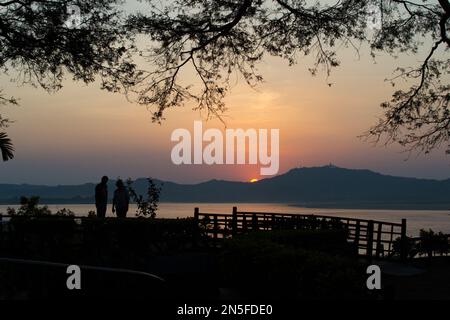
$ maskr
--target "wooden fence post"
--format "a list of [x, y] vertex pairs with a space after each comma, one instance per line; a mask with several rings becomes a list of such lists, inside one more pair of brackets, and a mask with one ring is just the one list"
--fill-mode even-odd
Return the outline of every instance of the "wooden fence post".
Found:
[[237, 233], [237, 207], [234, 206], [232, 210], [232, 236], [234, 237]]
[[367, 249], [366, 253], [367, 257], [369, 260], [370, 261], [372, 260], [373, 250], [373, 237], [374, 225], [374, 221], [370, 220], [369, 222], [368, 220], [367, 231]]
[[360, 222], [359, 219], [356, 223], [355, 232], [355, 238], [354, 243], [356, 247], [357, 252], [359, 255], [359, 249], [360, 227]]
[[214, 215], [214, 236], [213, 234], [215, 245], [216, 245], [218, 237], [219, 229], [218, 223], [218, 219], [217, 215]]
[[400, 257], [401, 261], [405, 262], [407, 259], [407, 245], [406, 226], [406, 219], [402, 219], [401, 234], [401, 248]]
[[257, 231], [259, 230], [258, 223], [258, 219], [255, 212], [254, 214], [253, 212], [252, 219], [252, 229], [253, 231]]
[[199, 216], [199, 209], [200, 208], [196, 207], [194, 209], [194, 219], [198, 224]]
[[382, 242], [381, 243], [382, 237], [382, 223], [378, 223], [377, 235], [376, 246], [376, 257], [379, 258], [380, 256], [384, 256], [384, 248]]

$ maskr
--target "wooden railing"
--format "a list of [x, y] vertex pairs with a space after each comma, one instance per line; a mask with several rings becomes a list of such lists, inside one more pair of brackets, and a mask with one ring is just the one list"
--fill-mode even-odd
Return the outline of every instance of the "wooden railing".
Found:
[[300, 230], [314, 230], [338, 228], [345, 228], [347, 231], [347, 240], [355, 244], [358, 249], [359, 254], [370, 259], [373, 257], [379, 258], [386, 257], [392, 257], [394, 253], [394, 243], [398, 237], [401, 239], [400, 246], [400, 257], [402, 260], [406, 259], [406, 219], [402, 219], [402, 223], [395, 223], [361, 219], [343, 217], [303, 214], [270, 213], [264, 212], [247, 212], [239, 211], [234, 206], [231, 214], [211, 213], [201, 213], [198, 207], [194, 209], [194, 217], [205, 235], [215, 244], [219, 244], [221, 239], [230, 238], [234, 235], [254, 231], [268, 231], [281, 229]]
[[[347, 232], [347, 240], [355, 245], [360, 255], [370, 258], [392, 257], [395, 253], [394, 246], [396, 239], [400, 237], [400, 257], [404, 261], [407, 257], [406, 218], [400, 223], [395, 223], [361, 219], [354, 218], [304, 214], [269, 213], [265, 212], [248, 212], [238, 211], [237, 207], [233, 207], [232, 214], [214, 213], [200, 213], [199, 209], [195, 207], [194, 214], [195, 222], [214, 245], [219, 245], [221, 239], [230, 238], [234, 235], [254, 231], [267, 231], [284, 229], [297, 230], [314, 230], [340, 228], [345, 228]], [[10, 217], [0, 216], [0, 241], [3, 237], [5, 232], [9, 234], [10, 224], [2, 225], [2, 218], [9, 219]], [[80, 222], [90, 219], [77, 217], [75, 221]]]

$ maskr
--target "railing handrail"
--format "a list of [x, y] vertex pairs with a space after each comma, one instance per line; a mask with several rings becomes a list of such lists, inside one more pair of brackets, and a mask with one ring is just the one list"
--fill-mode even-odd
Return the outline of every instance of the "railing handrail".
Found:
[[[316, 218], [321, 222], [331, 223], [334, 221], [340, 221], [348, 231], [347, 240], [353, 242], [358, 249], [365, 249], [364, 254], [371, 260], [374, 252], [376, 257], [378, 257], [386, 252], [391, 256], [394, 252], [394, 243], [398, 237], [400, 240], [400, 260], [406, 260], [406, 249], [407, 245], [406, 236], [406, 219], [402, 219], [401, 223], [347, 217], [343, 217], [328, 215], [317, 215], [310, 213], [288, 213], [260, 212], [238, 211], [237, 207], [233, 207], [232, 213], [224, 213], [220, 214], [214, 213], [200, 212], [199, 208], [194, 208], [194, 219], [200, 224], [205, 218], [209, 218], [206, 234], [212, 235], [212, 239], [216, 242], [219, 233], [224, 238], [236, 235], [237, 233], [255, 230], [271, 231], [279, 227], [278, 224], [290, 224], [293, 229], [304, 228], [303, 224], [308, 222], [306, 218]], [[384, 244], [388, 244], [388, 249], [384, 250]]]
[[[280, 215], [278, 216], [293, 217], [299, 216], [306, 217], [312, 217], [330, 219], [335, 219], [359, 222], [363, 222], [368, 223], [372, 221], [374, 223], [379, 223], [391, 226], [401, 227], [403, 225], [400, 223], [374, 220], [368, 219], [364, 219], [348, 217], [343, 217], [323, 215], [310, 214], [300, 213], [289, 213], [267, 212], [259, 212], [241, 211], [236, 212], [236, 216], [249, 216], [256, 215], [275, 216]], [[208, 216], [227, 217], [231, 217], [234, 215], [231, 213], [219, 213], [199, 212], [199, 216]]]
[[[385, 225], [401, 227], [403, 225], [400, 223], [374, 220], [349, 217], [343, 217], [324, 215], [319, 215], [307, 213], [290, 213], [268, 212], [263, 212], [237, 211], [236, 216], [262, 215], [292, 217], [300, 216], [305, 217], [312, 217], [330, 219], [336, 219], [349, 221], [362, 222], [367, 223], [371, 221], [374, 223], [381, 223]], [[0, 222], [4, 218], [14, 218], [18, 217], [31, 218], [49, 218], [53, 219], [58, 218], [62, 219], [85, 220], [96, 220], [100, 221], [105, 220], [115, 220], [119, 218], [115, 217], [110, 217], [100, 218], [96, 217], [76, 216], [59, 216], [53, 215], [45, 216], [32, 216], [30, 217], [18, 215], [8, 215], [0, 214]], [[208, 216], [227, 217], [231, 217], [234, 215], [231, 213], [221, 213], [203, 212], [199, 212], [199, 216]], [[126, 219], [136, 219], [140, 217], [131, 216]]]
[[[115, 268], [105, 267], [86, 265], [77, 265], [81, 269], [95, 271], [115, 273], [125, 274], [132, 275], [140, 276], [148, 278], [162, 282], [166, 281], [162, 278], [153, 274], [141, 271], [134, 270], [121, 268]], [[57, 267], [66, 268], [73, 264], [38, 260], [0, 257], [0, 262], [23, 264], [36, 265], [48, 267]]]

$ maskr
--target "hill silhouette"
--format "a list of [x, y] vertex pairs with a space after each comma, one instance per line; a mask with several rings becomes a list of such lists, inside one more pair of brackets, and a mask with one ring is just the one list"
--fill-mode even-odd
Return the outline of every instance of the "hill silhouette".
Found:
[[[157, 180], [163, 187], [160, 201], [173, 202], [258, 202], [287, 203], [300, 206], [346, 208], [422, 209], [450, 209], [450, 179], [442, 180], [408, 178], [385, 175], [368, 170], [358, 170], [341, 168], [330, 165], [321, 167], [297, 168], [291, 170], [284, 174], [254, 183], [214, 180], [196, 184], [181, 184]], [[43, 203], [93, 203], [94, 182], [78, 185], [60, 185], [56, 186], [0, 184], [0, 203], [16, 203], [22, 195], [28, 196], [40, 195]], [[136, 179], [134, 188], [140, 193], [144, 194], [147, 184], [146, 179]], [[109, 192], [113, 193], [115, 181], [109, 181]]]

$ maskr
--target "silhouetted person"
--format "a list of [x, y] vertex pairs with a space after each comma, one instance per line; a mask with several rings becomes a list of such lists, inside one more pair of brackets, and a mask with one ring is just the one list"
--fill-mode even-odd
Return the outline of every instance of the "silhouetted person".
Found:
[[106, 216], [108, 192], [107, 187], [108, 178], [107, 176], [103, 176], [100, 183], [96, 185], [95, 192], [95, 201], [97, 213], [97, 217], [99, 218], [103, 218]]
[[114, 192], [113, 205], [112, 211], [116, 213], [118, 218], [125, 218], [129, 207], [129, 195], [128, 191], [125, 187], [123, 181], [119, 179], [116, 183], [117, 188]]

